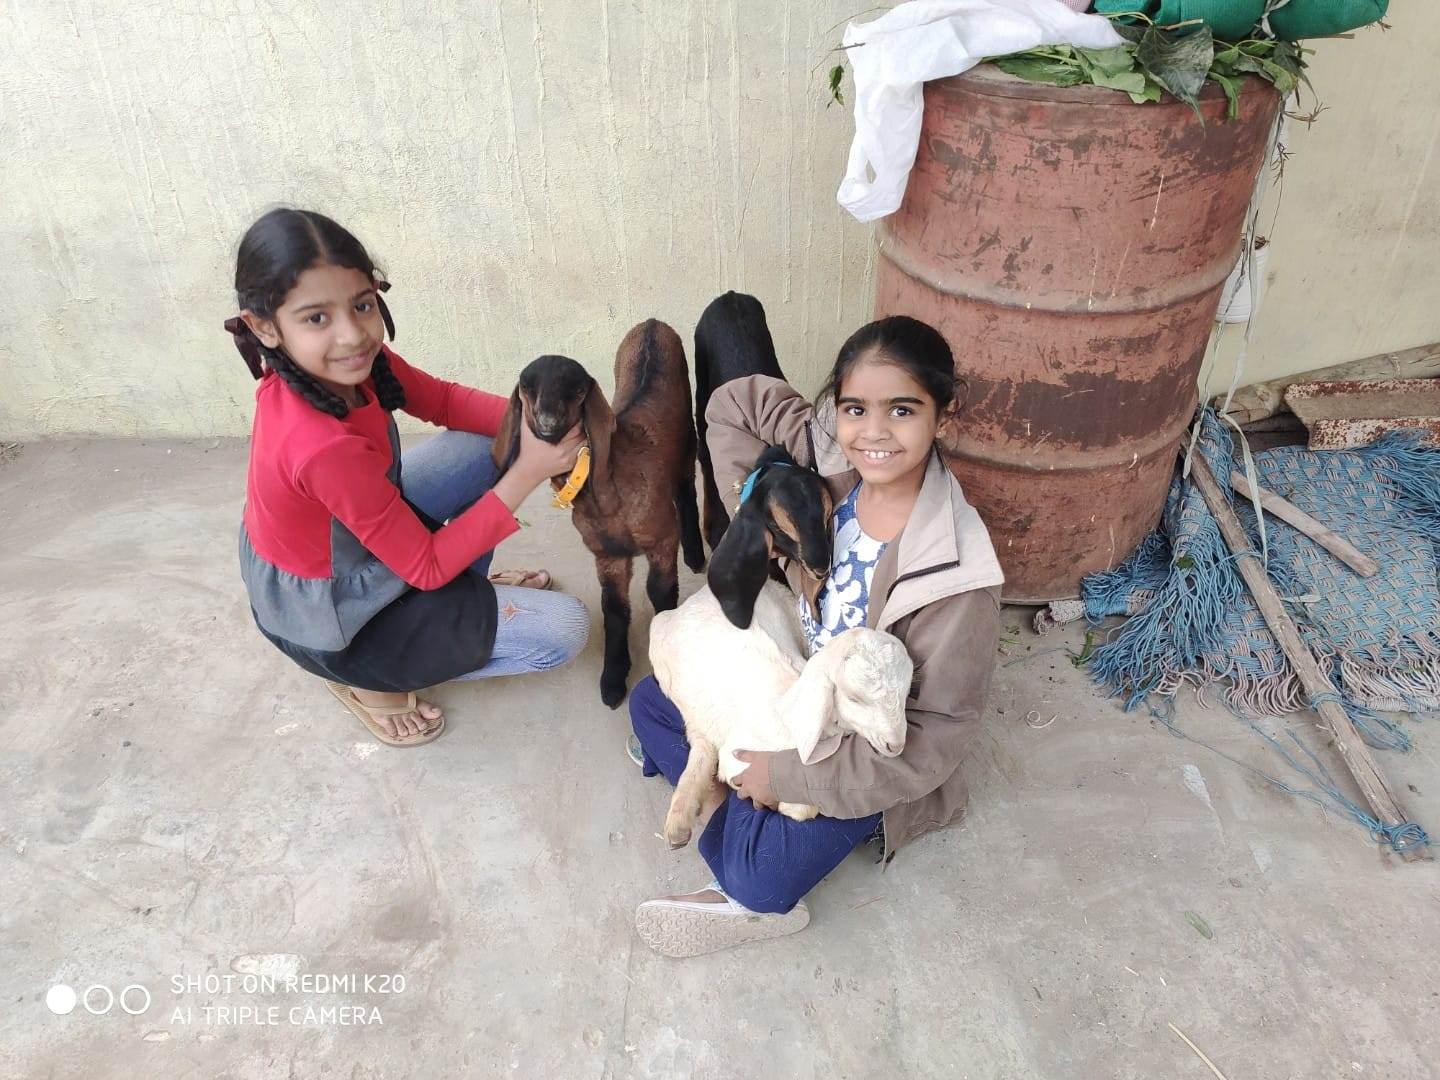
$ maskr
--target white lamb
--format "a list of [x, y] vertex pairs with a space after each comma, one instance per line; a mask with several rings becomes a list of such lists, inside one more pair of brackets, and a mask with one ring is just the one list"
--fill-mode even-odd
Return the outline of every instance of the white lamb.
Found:
[[[903, 644], [891, 634], [861, 627], [840, 634], [807, 661], [793, 596], [771, 580], [760, 591], [748, 629], [734, 627], [707, 586], [675, 610], [655, 615], [650, 631], [650, 657], [659, 686], [683, 714], [690, 754], [665, 821], [664, 836], [673, 846], [687, 843], [696, 821], [725, 797], [726, 790], [716, 779], [729, 783], [749, 766], [734, 756], [736, 749], [769, 751], [797, 749], [807, 765], [835, 753], [843, 733], [853, 732], [867, 740], [879, 754], [894, 756], [903, 751], [906, 729], [905, 704], [913, 676], [913, 664]], [[782, 802], [777, 809], [795, 820], [807, 821], [820, 813], [817, 807]]]

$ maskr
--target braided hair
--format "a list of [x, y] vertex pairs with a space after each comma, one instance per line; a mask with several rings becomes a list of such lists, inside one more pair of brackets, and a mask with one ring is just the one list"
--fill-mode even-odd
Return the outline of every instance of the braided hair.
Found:
[[[267, 212], [248, 229], [241, 242], [237, 258], [235, 285], [239, 308], [271, 320], [304, 270], [321, 263], [357, 270], [372, 280], [377, 291], [377, 302], [389, 339], [395, 336], [393, 318], [380, 294], [390, 288], [357, 238], [333, 220], [313, 211], [281, 208]], [[268, 348], [238, 316], [224, 323], [253, 376], [259, 380], [267, 366], [304, 400], [321, 411], [340, 419], [348, 415], [349, 405], [310, 373], [303, 370], [282, 348]], [[389, 412], [405, 405], [405, 393], [383, 350], [374, 361], [371, 374], [379, 404]]]

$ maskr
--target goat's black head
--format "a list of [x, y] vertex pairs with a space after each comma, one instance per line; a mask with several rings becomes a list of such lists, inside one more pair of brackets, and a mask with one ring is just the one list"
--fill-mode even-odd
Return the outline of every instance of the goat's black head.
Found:
[[591, 450], [591, 478], [586, 487], [603, 488], [608, 480], [611, 440], [616, 424], [614, 414], [596, 382], [577, 361], [564, 356], [546, 355], [533, 360], [521, 372], [493, 448], [494, 461], [502, 472], [512, 465], [519, 451], [521, 418], [537, 437], [552, 444], [557, 443], [578, 423], [582, 424]]
[[779, 555], [798, 563], [804, 571], [806, 600], [815, 613], [817, 595], [830, 569], [833, 500], [823, 480], [812, 470], [798, 466], [782, 447], [768, 447], [756, 462], [754, 485], [712, 556], [706, 580], [730, 622], [743, 630], [750, 625], [756, 600], [768, 576], [770, 558]]

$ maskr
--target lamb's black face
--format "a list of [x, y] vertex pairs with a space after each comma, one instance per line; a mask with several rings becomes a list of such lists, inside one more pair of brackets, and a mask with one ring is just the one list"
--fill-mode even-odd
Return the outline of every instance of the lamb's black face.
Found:
[[756, 485], [755, 495], [761, 499], [766, 526], [776, 552], [799, 563], [813, 578], [822, 579], [829, 574], [832, 554], [831, 514], [834, 509], [828, 488], [815, 472], [797, 465], [781, 448], [771, 447], [762, 455], [756, 466], [766, 466]]
[[713, 553], [706, 579], [728, 620], [742, 630], [751, 624], [755, 603], [769, 575], [770, 558], [777, 554], [794, 561], [804, 568], [803, 593], [812, 613], [818, 618], [817, 597], [830, 568], [832, 499], [823, 480], [811, 470], [799, 466], [782, 447], [768, 447], [755, 463], [758, 474], [752, 489]]
[[763, 490], [767, 521], [777, 552], [800, 563], [812, 577], [823, 578], [829, 573], [832, 554], [832, 535], [830, 516], [833, 509], [828, 490], [818, 476], [808, 470], [798, 468], [773, 470], [766, 478], [772, 480]]
[[546, 355], [538, 358], [526, 366], [519, 376], [518, 387], [530, 407], [530, 428], [538, 438], [554, 444], [581, 421], [586, 397], [595, 382], [576, 360], [556, 355]]

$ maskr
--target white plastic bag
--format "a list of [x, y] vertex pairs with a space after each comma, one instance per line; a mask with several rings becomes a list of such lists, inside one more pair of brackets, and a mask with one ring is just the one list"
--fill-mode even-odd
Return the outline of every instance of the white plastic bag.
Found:
[[1266, 281], [1265, 272], [1271, 246], [1262, 239], [1263, 246], [1257, 246], [1253, 253], [1253, 278], [1250, 262], [1244, 250], [1221, 290], [1220, 307], [1216, 315], [1216, 321], [1233, 324], [1247, 323], [1254, 312], [1258, 312]]
[[962, 73], [985, 59], [1045, 45], [1070, 44], [1088, 48], [1107, 48], [1124, 42], [1105, 17], [1072, 12], [1061, 0], [909, 0], [869, 23], [848, 25], [843, 40], [854, 77], [854, 115], [856, 128], [845, 175], [837, 194], [838, 202], [864, 223], [893, 213], [900, 206], [917, 150], [923, 111], [923, 82]]

